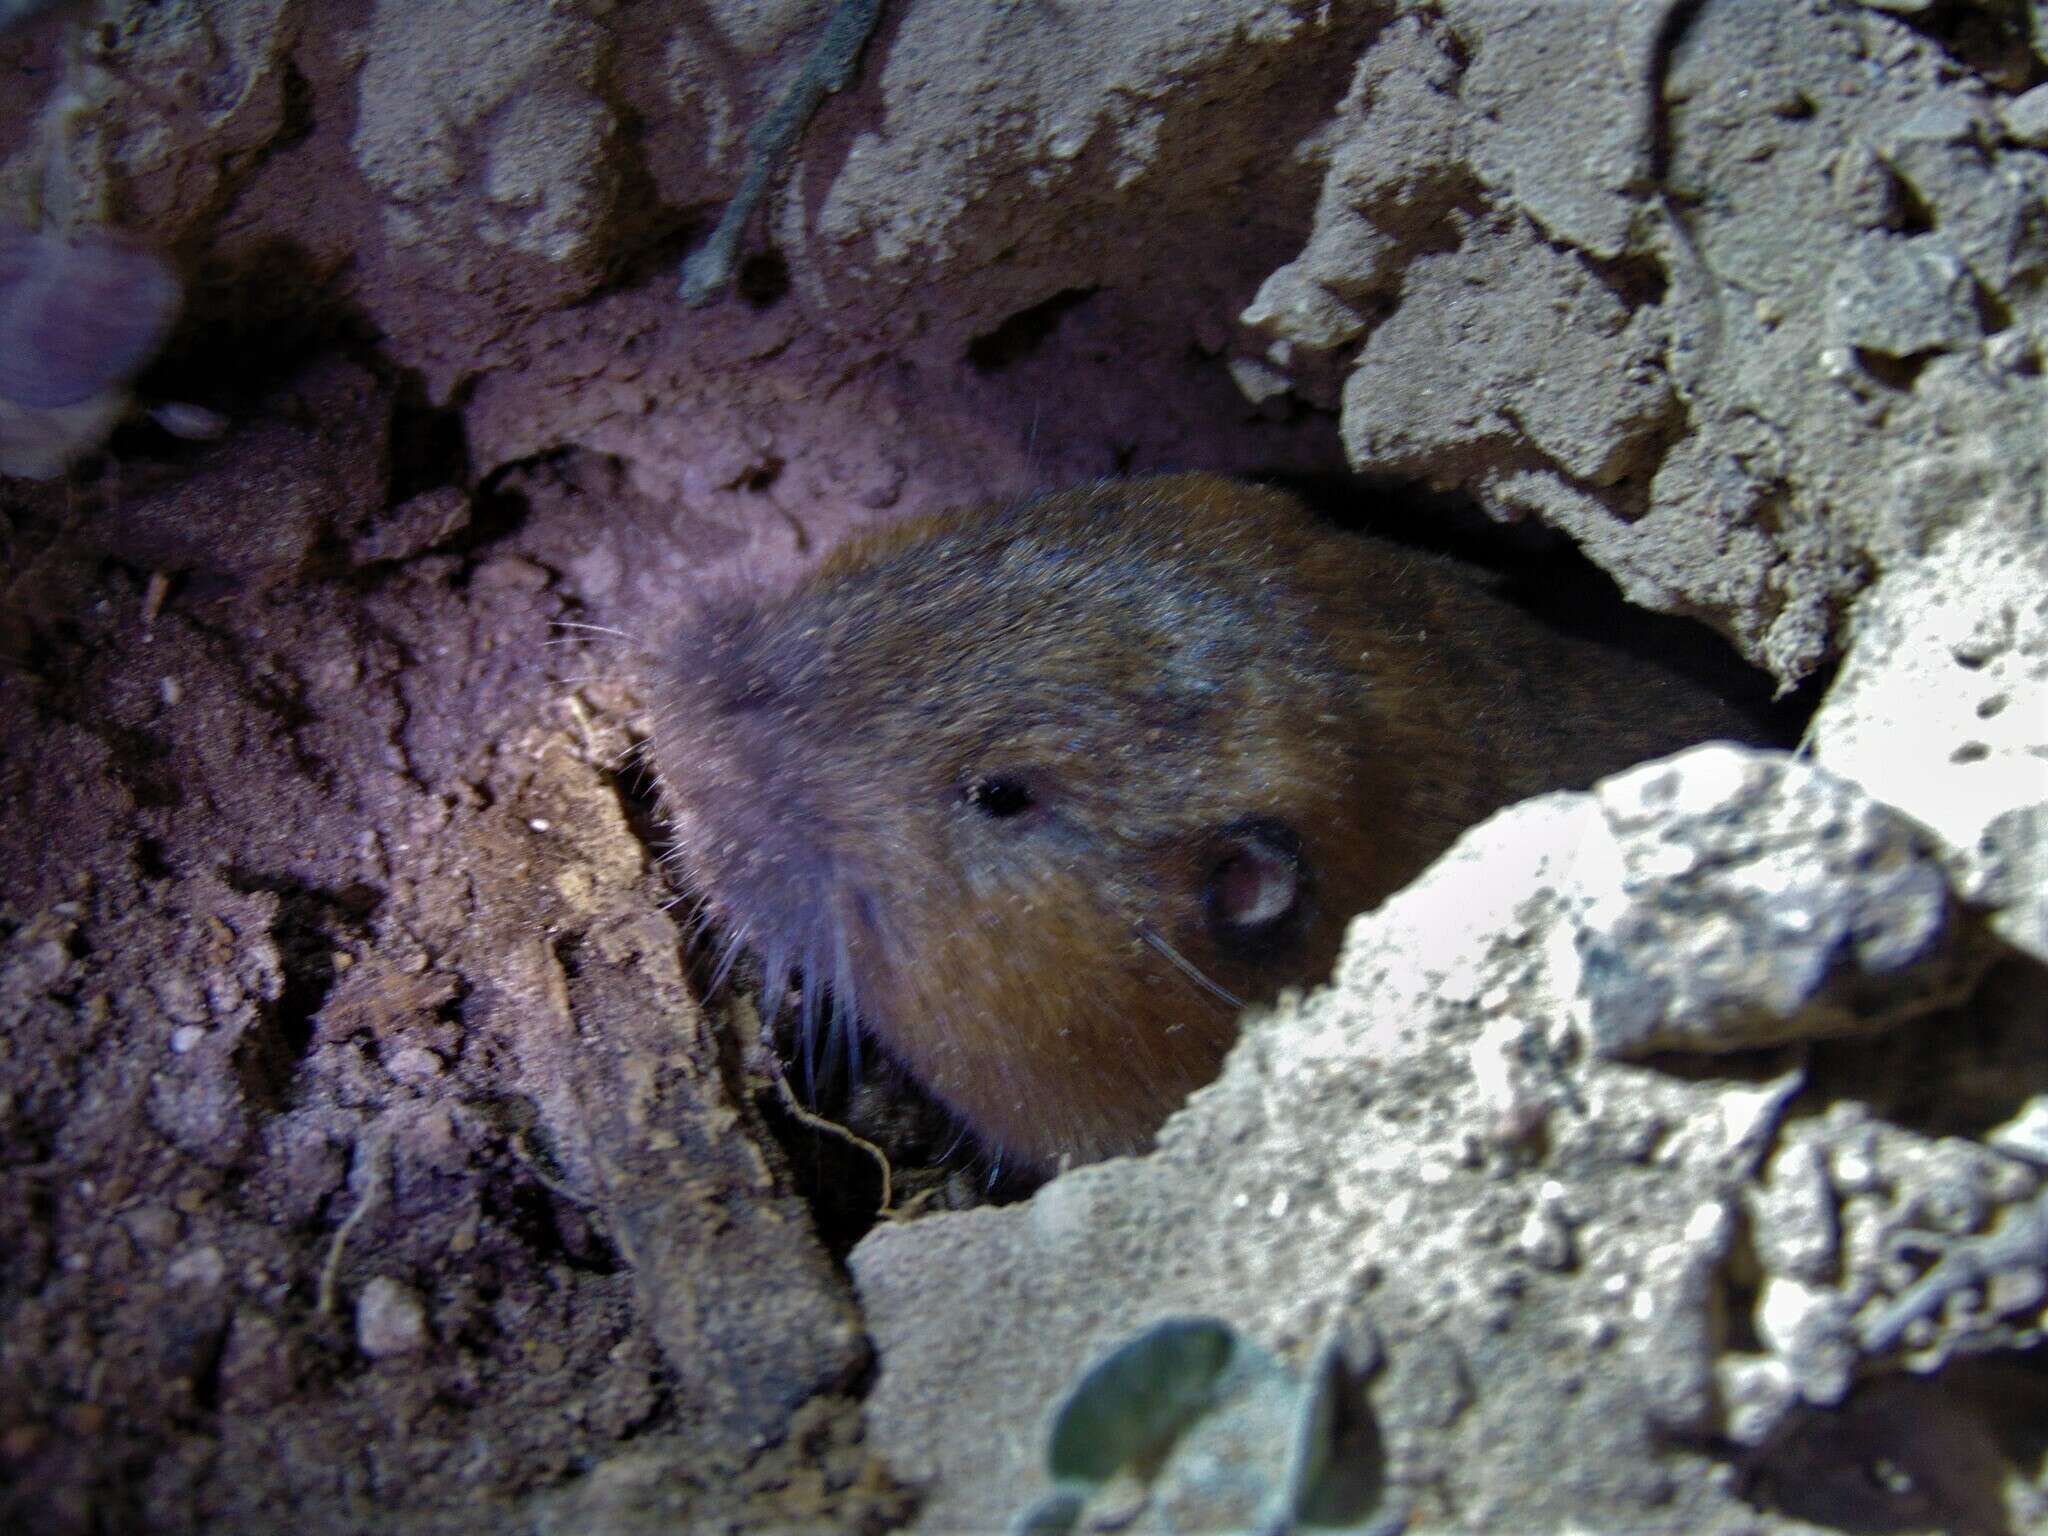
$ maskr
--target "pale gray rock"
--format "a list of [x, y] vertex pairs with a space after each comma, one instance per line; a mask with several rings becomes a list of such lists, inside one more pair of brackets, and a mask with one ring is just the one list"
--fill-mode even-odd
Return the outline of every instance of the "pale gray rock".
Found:
[[1937, 240], [1871, 234], [1834, 273], [1829, 300], [1829, 332], [1834, 344], [1865, 349], [1896, 359], [1965, 346], [1981, 337], [1976, 285], [1964, 263]]
[[1588, 1032], [1594, 1051], [1619, 1058], [1670, 1049], [1715, 1051], [1751, 1048], [1821, 1035], [1876, 1030], [1959, 999], [1976, 970], [1941, 864], [1926, 835], [1846, 782], [1798, 760], [1709, 745], [1604, 781], [1595, 791], [1606, 835], [1589, 842], [1582, 868], [1595, 876], [1577, 935]]
[[2048, 610], [2048, 539], [2038, 518], [1999, 514], [1998, 505], [2043, 507], [2043, 489], [2021, 490], [2014, 473], [2027, 471], [1994, 458], [1987, 441], [1962, 438], [1923, 461], [1916, 473], [1947, 481], [1968, 523], [1940, 537], [1928, 554], [1902, 562], [1858, 603], [1853, 620], [1855, 643], [1811, 730], [1816, 758], [1932, 829], [1948, 852], [1962, 890], [1992, 910], [1991, 924], [2002, 938], [2041, 959], [2048, 959], [2048, 870], [2043, 861], [2042, 817], [2048, 814]]
[[2034, 148], [2048, 147], [2048, 83], [2036, 87], [2007, 102], [2002, 109], [2002, 116], [2007, 132], [2018, 142]]
[[427, 4], [378, 4], [363, 33], [358, 123], [351, 145], [358, 170], [383, 197], [383, 238], [441, 286], [498, 293], [510, 302], [561, 304], [583, 297], [600, 278], [607, 255], [604, 239], [618, 189], [615, 116], [598, 89], [612, 39], [605, 29], [573, 8], [521, 0], [512, 4], [436, 0]]
[[[1981, 82], [1949, 70], [1939, 47], [1902, 17], [1826, 4], [1608, 7], [1586, 12], [1472, 0], [1439, 10], [1410, 9], [1377, 37], [1315, 150], [1326, 173], [1310, 236], [1242, 314], [1251, 346], [1311, 401], [1341, 398], [1345, 446], [1354, 466], [1457, 486], [1504, 520], [1533, 516], [1568, 530], [1641, 603], [1711, 616], [1756, 660], [1789, 681], [1809, 673], [1840, 642], [1847, 601], [1936, 528], [1960, 520], [1956, 472], [1965, 463], [2012, 463], [2006, 513], [2026, 507], [2039, 481], [2048, 398], [2037, 361], [2012, 371], [1999, 358], [2038, 358], [2048, 223], [2040, 217], [2048, 159], [2027, 147], [2028, 98], [2007, 104], [2022, 130], [2003, 139]], [[1589, 26], [1608, 69], [1583, 70]], [[1404, 166], [1391, 198], [1379, 163]]]

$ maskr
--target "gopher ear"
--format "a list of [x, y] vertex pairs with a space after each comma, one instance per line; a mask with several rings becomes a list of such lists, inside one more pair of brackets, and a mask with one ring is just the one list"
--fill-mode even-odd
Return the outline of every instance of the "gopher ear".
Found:
[[1265, 947], [1298, 930], [1308, 879], [1300, 836], [1290, 827], [1270, 817], [1251, 817], [1223, 828], [1204, 882], [1203, 894], [1210, 934], [1224, 948], [1241, 953]]

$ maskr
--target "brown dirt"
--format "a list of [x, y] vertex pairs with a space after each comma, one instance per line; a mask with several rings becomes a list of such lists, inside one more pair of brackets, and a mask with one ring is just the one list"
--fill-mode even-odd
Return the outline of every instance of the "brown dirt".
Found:
[[[332, 361], [306, 372], [220, 446], [120, 470], [103, 490], [8, 491], [15, 657], [0, 677], [5, 746], [0, 937], [0, 1286], [7, 1393], [0, 1405], [0, 1524], [23, 1531], [352, 1529], [371, 1510], [384, 1528], [460, 1529], [633, 1449], [640, 1461], [582, 1481], [577, 1494], [701, 1527], [855, 1529], [886, 1524], [904, 1499], [862, 1455], [850, 1388], [866, 1363], [857, 1317], [754, 1104], [767, 1078], [716, 1039], [690, 999], [676, 926], [616, 768], [624, 695], [569, 680], [593, 669], [582, 644], [550, 644], [572, 603], [518, 541], [456, 530], [403, 560], [375, 557], [412, 521], [427, 543], [469, 509], [459, 490], [389, 511], [389, 400], [370, 374]], [[654, 1458], [643, 1448], [682, 1438], [691, 1454]]]

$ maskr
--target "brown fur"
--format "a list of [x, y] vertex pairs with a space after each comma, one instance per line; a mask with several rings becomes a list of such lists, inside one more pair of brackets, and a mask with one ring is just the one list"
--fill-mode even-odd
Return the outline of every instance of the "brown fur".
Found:
[[[916, 521], [843, 549], [787, 600], [699, 615], [665, 652], [654, 757], [674, 820], [678, 862], [741, 943], [764, 954], [773, 996], [791, 967], [827, 989], [985, 1141], [1024, 1162], [1095, 1158], [1142, 1147], [1165, 1115], [1216, 1072], [1237, 1018], [1160, 951], [1162, 940], [1218, 987], [1246, 999], [1327, 975], [1348, 920], [1404, 884], [1469, 824], [1513, 798], [1573, 783], [1724, 728], [1728, 713], [1673, 719], [1671, 682], [1553, 633], [1490, 596], [1450, 563], [1323, 527], [1286, 495], [1203, 475], [1101, 485], [1001, 508]], [[1219, 943], [1206, 901], [1215, 871], [1247, 817], [1299, 834], [1304, 882], [1301, 909], [1269, 945]], [[999, 818], [976, 799], [991, 781], [1030, 789], [1029, 810]]]

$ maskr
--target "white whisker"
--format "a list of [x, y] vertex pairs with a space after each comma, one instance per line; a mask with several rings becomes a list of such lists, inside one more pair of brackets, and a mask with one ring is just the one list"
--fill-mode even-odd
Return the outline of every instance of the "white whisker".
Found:
[[1139, 924], [1137, 931], [1142, 940], [1157, 951], [1194, 983], [1233, 1010], [1242, 1010], [1245, 1005], [1242, 1000], [1213, 980], [1187, 959], [1160, 934], [1148, 924]]
[[627, 641], [632, 638], [627, 632], [613, 627], [563, 619], [551, 620], [553, 627], [560, 629], [573, 629], [612, 636]]

